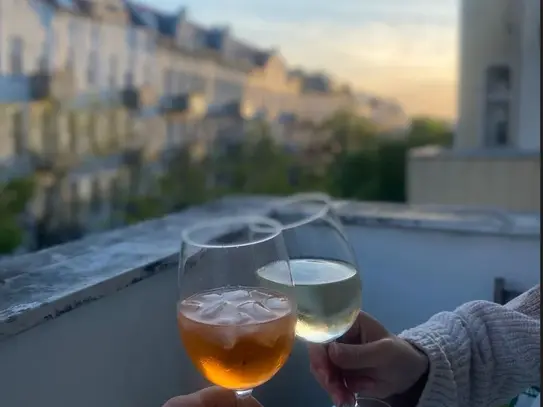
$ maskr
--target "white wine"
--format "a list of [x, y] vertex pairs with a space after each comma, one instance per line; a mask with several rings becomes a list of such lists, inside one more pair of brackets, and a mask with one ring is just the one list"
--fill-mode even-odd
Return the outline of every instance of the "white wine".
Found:
[[290, 261], [293, 284], [289, 281], [285, 281], [285, 273], [271, 264], [257, 271], [263, 287], [293, 295], [298, 307], [297, 314], [296, 336], [313, 343], [328, 343], [342, 336], [353, 324], [360, 310], [362, 293], [361, 282], [355, 268], [342, 262], [314, 259], [295, 259]]

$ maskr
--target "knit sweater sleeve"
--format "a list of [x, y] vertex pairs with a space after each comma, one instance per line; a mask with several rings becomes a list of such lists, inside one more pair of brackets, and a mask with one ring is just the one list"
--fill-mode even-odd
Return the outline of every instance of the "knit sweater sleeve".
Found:
[[429, 357], [430, 365], [427, 381], [416, 407], [495, 407], [508, 402], [525, 389], [540, 384], [540, 287], [536, 286], [510, 302], [504, 306], [484, 301], [476, 301], [464, 304], [452, 312], [443, 312], [434, 316], [427, 322], [415, 328], [403, 332], [399, 335], [423, 352]]

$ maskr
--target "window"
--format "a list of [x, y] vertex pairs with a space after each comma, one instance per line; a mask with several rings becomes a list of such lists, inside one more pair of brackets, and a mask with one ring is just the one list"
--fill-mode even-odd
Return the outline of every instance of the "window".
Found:
[[509, 67], [505, 66], [493, 66], [488, 68], [487, 73], [487, 79], [486, 83], [487, 91], [487, 98], [491, 98], [495, 99], [499, 98], [504, 99], [508, 99], [510, 95], [511, 85], [511, 73]]
[[510, 106], [511, 84], [511, 74], [509, 66], [493, 66], [488, 68], [486, 80], [485, 117], [484, 140], [485, 147], [507, 147], [510, 143]]
[[154, 35], [152, 32], [148, 32], [146, 38], [146, 48], [147, 52], [151, 53], [154, 51], [155, 45], [155, 40]]
[[68, 27], [68, 48], [66, 64], [66, 68], [70, 70], [74, 69], [75, 61], [75, 48], [78, 42], [78, 38], [77, 21], [73, 19], [70, 19]]
[[11, 37], [10, 56], [10, 72], [13, 74], [22, 74], [24, 70], [23, 59], [24, 47], [24, 43], [22, 38], [18, 36]]
[[87, 80], [88, 84], [92, 86], [97, 84], [97, 56], [96, 51], [92, 50], [89, 54], [88, 64], [87, 71]]
[[91, 40], [92, 48], [95, 49], [99, 46], [100, 40], [100, 28], [97, 24], [93, 24], [91, 28]]
[[143, 70], [145, 71], [143, 72], [144, 78], [144, 83], [147, 84], [151, 84], [153, 81], [152, 73], [153, 75], [152, 67], [150, 63], [151, 62], [145, 62], [144, 65]]
[[77, 136], [77, 116], [75, 112], [70, 112], [68, 118], [69, 145], [70, 152], [76, 154], [78, 153]]
[[117, 77], [118, 61], [117, 56], [113, 55], [111, 55], [109, 61], [109, 77], [108, 81], [109, 87], [114, 88], [117, 86]]
[[136, 49], [137, 47], [137, 31], [134, 27], [130, 26], [128, 28], [128, 42], [129, 48], [133, 53]]
[[166, 122], [167, 128], [167, 145], [170, 146], [174, 145], [175, 143], [175, 129], [174, 124], [171, 120], [167, 120], [167, 124]]
[[74, 46], [70, 46], [68, 50], [66, 64], [66, 69], [69, 70], [74, 70], [75, 66], [75, 51], [73, 47]]
[[134, 84], [134, 79], [132, 71], [128, 70], [129, 71], [125, 72], [124, 83], [125, 87], [128, 88], [132, 87]]
[[91, 195], [90, 210], [95, 214], [99, 213], [101, 209], [102, 203], [102, 196], [99, 182], [98, 178], [94, 178], [92, 182], [91, 191]]
[[37, 68], [38, 72], [42, 73], [46, 73], [49, 72], [49, 59], [47, 55], [45, 53], [38, 58]]
[[24, 153], [24, 126], [23, 113], [19, 111], [13, 114], [13, 132], [15, 151], [16, 155], [20, 155]]
[[173, 87], [174, 75], [172, 69], [167, 69], [164, 75], [164, 86], [163, 93], [169, 95], [173, 93]]

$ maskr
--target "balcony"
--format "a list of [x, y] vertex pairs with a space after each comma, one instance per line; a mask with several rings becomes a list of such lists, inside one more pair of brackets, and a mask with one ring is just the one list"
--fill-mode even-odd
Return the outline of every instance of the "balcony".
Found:
[[66, 101], [72, 99], [76, 93], [76, 83], [74, 73], [70, 70], [64, 70], [62, 71], [56, 71], [52, 73], [44, 72], [39, 72], [30, 77], [30, 94], [31, 100], [39, 101], [40, 100], [47, 100]]
[[41, 173], [62, 173], [67, 171], [78, 163], [79, 159], [77, 155], [69, 152], [53, 153], [41, 152], [32, 154], [32, 159], [31, 157], [32, 164], [35, 170]]
[[156, 104], [158, 99], [156, 91], [153, 87], [145, 85], [139, 88], [133, 87], [128, 87], [120, 91], [121, 104], [130, 110], [139, 110], [143, 109], [148, 108]]
[[125, 165], [133, 167], [138, 167], [144, 164], [155, 160], [158, 158], [158, 154], [152, 151], [152, 149], [147, 146], [132, 146], [124, 150], [123, 155], [123, 161]]
[[189, 93], [185, 94], [180, 94], [171, 96], [167, 96], [162, 105], [162, 109], [165, 114], [171, 118], [186, 119], [199, 119], [204, 117], [207, 111], [207, 102], [203, 93]]
[[[227, 198], [160, 219], [97, 235], [40, 252], [5, 260], [0, 264], [0, 403], [2, 407], [38, 406], [49, 407], [71, 406], [84, 407], [141, 407], [158, 406], [174, 395], [193, 391], [206, 384], [188, 360], [180, 345], [175, 318], [175, 304], [177, 296], [177, 259], [180, 231], [192, 223], [218, 216], [241, 214], [266, 214], [275, 198], [246, 196]], [[436, 208], [431, 210], [413, 206], [343, 201], [336, 204], [352, 242], [363, 273], [363, 308], [378, 318], [394, 333], [422, 322], [438, 311], [451, 309], [464, 302], [475, 299], [503, 301], [507, 296], [504, 290], [522, 291], [539, 282], [540, 260], [540, 231], [538, 218], [508, 214], [498, 217], [485, 213], [473, 214]], [[311, 377], [304, 345], [298, 343], [287, 365], [273, 380], [255, 392], [264, 406], [298, 407], [303, 406], [330, 407], [331, 403]]]
[[255, 118], [257, 112], [256, 111], [252, 104], [246, 101], [232, 101], [227, 103], [213, 105], [209, 106], [208, 111], [208, 116], [215, 118], [230, 118], [247, 120]]

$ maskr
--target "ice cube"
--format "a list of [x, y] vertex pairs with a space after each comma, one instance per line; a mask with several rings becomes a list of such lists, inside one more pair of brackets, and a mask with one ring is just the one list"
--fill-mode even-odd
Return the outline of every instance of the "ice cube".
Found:
[[247, 290], [242, 289], [238, 289], [238, 290], [225, 291], [222, 295], [222, 299], [226, 301], [235, 302], [237, 303], [241, 301], [246, 301], [249, 296], [249, 294]]
[[240, 337], [239, 327], [235, 325], [228, 325], [221, 327], [221, 330], [216, 332], [214, 339], [218, 343], [225, 349], [229, 350], [234, 348]]
[[208, 293], [206, 294], [202, 294], [198, 296], [199, 300], [202, 302], [208, 302], [213, 303], [221, 300], [222, 296], [222, 294], [216, 293]]
[[213, 320], [213, 324], [218, 325], [227, 326], [231, 325], [232, 326], [248, 324], [254, 321], [252, 317], [244, 312], [240, 311], [236, 308], [231, 306], [227, 306], [223, 308], [221, 315]]
[[280, 333], [275, 329], [269, 326], [256, 325], [261, 328], [252, 337], [260, 344], [266, 347], [273, 347], [276, 343], [280, 337]]
[[287, 298], [281, 297], [271, 297], [265, 301], [265, 304], [268, 309], [277, 312], [279, 312], [279, 314], [283, 314], [283, 312], [287, 312], [290, 308], [290, 304]]
[[267, 293], [263, 291], [257, 290], [251, 290], [250, 293], [249, 292], [251, 298], [258, 301], [264, 301], [270, 298], [272, 298], [275, 296], [270, 293]]
[[274, 318], [276, 315], [261, 302], [252, 300], [253, 301], [247, 301], [238, 305], [237, 308], [239, 312], [247, 315], [252, 318], [256, 322], [265, 322], [270, 320]]
[[206, 305], [200, 309], [200, 317], [210, 320], [216, 321], [221, 315], [223, 311], [227, 306], [226, 302], [219, 301], [211, 305], [205, 304]]
[[188, 314], [190, 313], [194, 313], [198, 311], [202, 308], [203, 304], [203, 303], [197, 300], [186, 300], [181, 302], [179, 306], [179, 310], [183, 312]]

